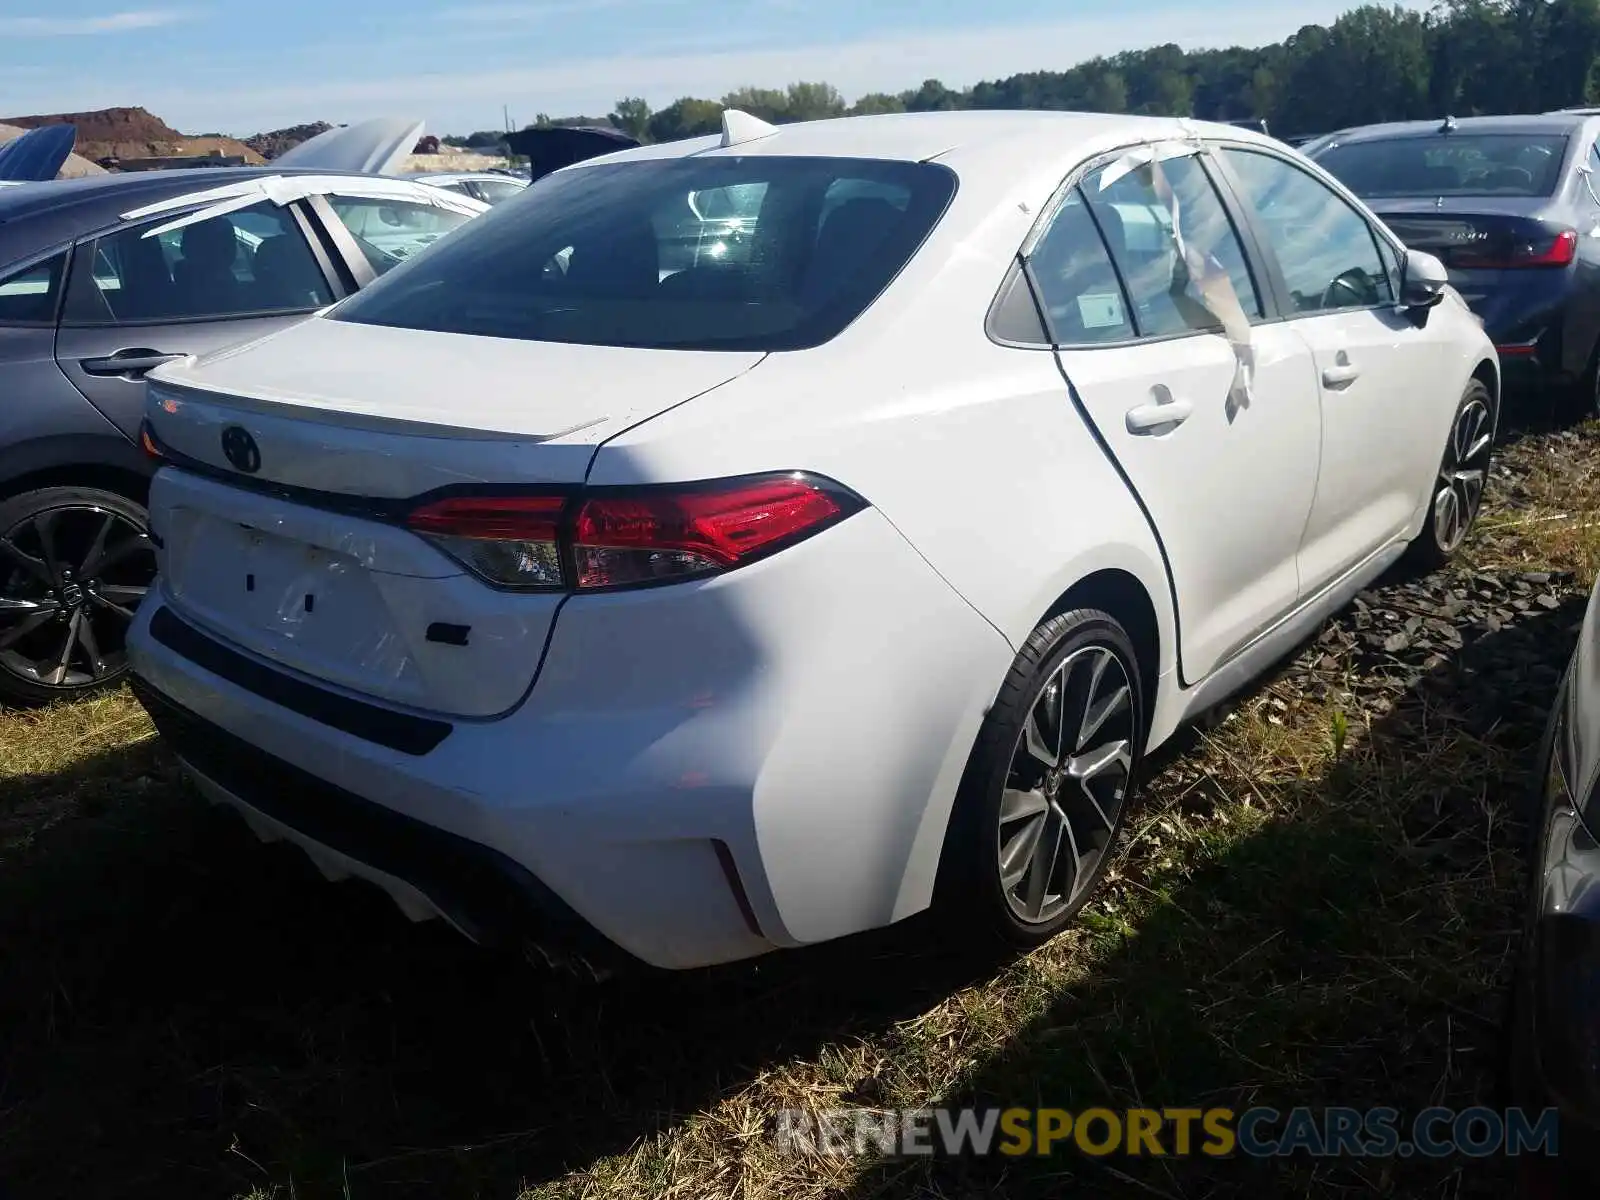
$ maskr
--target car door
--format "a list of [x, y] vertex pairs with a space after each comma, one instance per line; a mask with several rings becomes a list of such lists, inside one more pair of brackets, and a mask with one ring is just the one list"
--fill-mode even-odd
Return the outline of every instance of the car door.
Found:
[[336, 300], [343, 290], [334, 283], [325, 252], [311, 248], [298, 207], [262, 202], [164, 232], [155, 232], [170, 216], [122, 226], [77, 244], [56, 341], [56, 359], [62, 371], [90, 402], [127, 434], [134, 437], [144, 409], [144, 376], [149, 369], [173, 358], [209, 352], [272, 332]]
[[1151, 518], [1172, 575], [1181, 628], [1180, 667], [1187, 683], [1204, 677], [1293, 609], [1300, 593], [1295, 554], [1315, 494], [1319, 419], [1309, 351], [1300, 339], [1271, 322], [1234, 225], [1200, 157], [1189, 147], [1162, 161], [1129, 167], [1127, 156], [1092, 165], [1027, 257], [1030, 275], [1056, 339], [1058, 360], [1077, 401]]
[[1439, 463], [1444, 434], [1438, 404], [1429, 401], [1445, 375], [1447, 344], [1442, 326], [1420, 326], [1397, 307], [1399, 250], [1353, 205], [1313, 172], [1266, 148], [1232, 146], [1217, 154], [1255, 225], [1293, 329], [1313, 352], [1322, 413], [1322, 434], [1317, 493], [1300, 548], [1300, 575], [1306, 592], [1316, 592], [1406, 533]]

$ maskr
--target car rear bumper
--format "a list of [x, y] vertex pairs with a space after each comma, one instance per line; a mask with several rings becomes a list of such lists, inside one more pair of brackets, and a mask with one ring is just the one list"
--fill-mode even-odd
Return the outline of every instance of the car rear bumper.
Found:
[[870, 509], [800, 545], [713, 581], [574, 598], [562, 608], [536, 684], [523, 704], [501, 720], [455, 721], [430, 749], [389, 736], [437, 718], [390, 709], [397, 722], [362, 725], [339, 717], [372, 703], [289, 673], [195, 629], [223, 658], [151, 627], [173, 616], [159, 585], [140, 610], [128, 643], [141, 697], [207, 791], [295, 838], [320, 862], [384, 885], [415, 916], [435, 912], [482, 941], [512, 936], [568, 947], [600, 966], [617, 950], [657, 967], [687, 969], [882, 926], [927, 906], [951, 803], [982, 716], [1012, 659], [1012, 648]]

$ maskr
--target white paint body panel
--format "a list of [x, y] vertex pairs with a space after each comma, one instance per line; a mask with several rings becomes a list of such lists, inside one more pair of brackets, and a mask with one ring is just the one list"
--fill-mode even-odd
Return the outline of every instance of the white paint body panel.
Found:
[[[1062, 365], [1088, 413], [1146, 505], [1161, 535], [1177, 585], [1185, 679], [1199, 680], [1261, 631], [1265, 622], [1293, 607], [1301, 595], [1297, 562], [1302, 534], [1316, 494], [1321, 417], [1310, 354], [1290, 327], [1281, 324], [1258, 327], [1251, 335], [1255, 358], [1254, 399], [1245, 403], [1232, 393], [1237, 359], [1224, 336], [1208, 334], [1124, 347], [1062, 351]], [[1193, 413], [1178, 424], [1141, 433], [1129, 429], [1128, 412], [1151, 405], [1190, 405]]]
[[[1402, 314], [1391, 311], [1362, 310], [1313, 317], [1292, 323], [1315, 357], [1315, 384], [1322, 396], [1323, 429], [1316, 502], [1307, 521], [1301, 558], [1304, 587], [1315, 591], [1349, 570], [1377, 545], [1410, 532], [1417, 505], [1417, 482], [1437, 470], [1454, 410], [1433, 402], [1444, 380], [1466, 385], [1458, 364], [1461, 357], [1449, 319], [1431, 320], [1421, 329]], [[1332, 387], [1321, 382], [1324, 371], [1357, 370], [1355, 380]]]
[[[1394, 559], [1422, 522], [1445, 433], [1467, 377], [1493, 350], [1464, 308], [1441, 303], [1421, 340], [1399, 329], [1374, 380], [1373, 396], [1323, 395], [1317, 359], [1339, 340], [1288, 320], [1252, 330], [1257, 372], [1249, 407], [1229, 403], [1233, 353], [1216, 335], [1069, 352], [999, 346], [985, 334], [984, 317], [1017, 251], [1062, 179], [1085, 159], [1128, 145], [1201, 133], [1250, 142], [1242, 130], [1103, 116], [953, 112], [797, 125], [726, 151], [715, 138], [625, 152], [574, 166], [687, 154], [815, 154], [944, 160], [961, 179], [949, 212], [879, 300], [828, 344], [772, 355], [618, 350], [412, 332], [311, 319], [259, 343], [159, 371], [149, 415], [166, 444], [219, 469], [221, 428], [243, 423], [261, 446], [262, 475], [287, 485], [394, 500], [455, 483], [628, 485], [683, 482], [779, 470], [815, 471], [859, 493], [870, 507], [804, 542], [722, 577], [632, 592], [543, 598], [490, 592], [404, 531], [221, 485], [158, 476], [153, 520], [186, 565], [228, 542], [203, 519], [246, 525], [340, 554], [364, 574], [373, 627], [397, 634], [397, 658], [335, 662], [335, 639], [299, 641], [224, 596], [226, 574], [178, 565], [159, 597], [242, 652], [314, 682], [412, 709], [470, 715], [431, 754], [410, 758], [310, 721], [229, 684], [153, 642], [143, 612], [129, 644], [137, 672], [177, 702], [335, 785], [512, 856], [618, 945], [659, 966], [691, 967], [847, 934], [904, 918], [929, 904], [952, 804], [979, 727], [1021, 644], [1073, 586], [1106, 572], [1147, 595], [1156, 625], [1149, 744], [1253, 678]], [[444, 654], [431, 661], [405, 635], [421, 617], [420, 597], [462, 606], [507, 630], [502, 663]], [[1166, 433], [1133, 435], [1120, 422], [1159, 385], [1192, 401], [1191, 418]], [[1306, 531], [1347, 529], [1350, 509], [1371, 533], [1339, 542], [1344, 569], [1307, 579]], [[728, 846], [761, 934], [747, 928], [715, 856], [716, 840]], [[1116, 462], [1077, 409], [1069, 376]]]

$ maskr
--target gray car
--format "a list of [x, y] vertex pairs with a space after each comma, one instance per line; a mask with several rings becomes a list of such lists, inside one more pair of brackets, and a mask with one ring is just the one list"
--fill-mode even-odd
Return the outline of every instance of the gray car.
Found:
[[114, 683], [124, 672], [123, 633], [156, 569], [144, 505], [151, 464], [137, 444], [146, 372], [157, 364], [270, 334], [350, 293], [487, 207], [479, 201], [416, 182], [358, 174], [246, 168], [138, 173], [0, 188], [0, 676], [0, 703], [44, 702]]

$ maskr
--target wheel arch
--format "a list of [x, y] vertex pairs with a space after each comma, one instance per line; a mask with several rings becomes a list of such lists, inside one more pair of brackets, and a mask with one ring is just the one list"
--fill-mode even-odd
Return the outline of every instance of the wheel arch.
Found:
[[119, 436], [101, 436], [76, 434], [34, 439], [0, 450], [0, 501], [40, 488], [60, 486], [94, 487], [113, 492], [144, 506], [147, 502], [151, 471], [137, 448]]
[[1059, 615], [1081, 608], [1099, 609], [1114, 617], [1124, 628], [1133, 644], [1137, 658], [1145, 731], [1149, 730], [1155, 707], [1157, 690], [1162, 672], [1163, 641], [1160, 622], [1155, 603], [1143, 582], [1129, 571], [1114, 566], [1096, 570], [1067, 588], [1036, 623], [1042, 624]]

